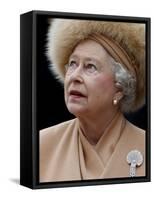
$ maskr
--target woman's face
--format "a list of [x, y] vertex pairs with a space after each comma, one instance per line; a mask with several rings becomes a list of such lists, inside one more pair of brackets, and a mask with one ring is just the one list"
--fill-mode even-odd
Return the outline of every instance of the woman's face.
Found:
[[116, 92], [113, 73], [111, 69], [112, 64], [111, 62], [111, 58], [104, 48], [99, 44], [94, 41], [90, 40], [85, 40], [76, 46], [73, 52], [70, 56], [69, 60], [64, 84], [65, 88], [65, 99], [66, 105], [69, 111], [77, 117], [88, 116], [95, 116], [105, 112], [113, 109], [113, 99]]

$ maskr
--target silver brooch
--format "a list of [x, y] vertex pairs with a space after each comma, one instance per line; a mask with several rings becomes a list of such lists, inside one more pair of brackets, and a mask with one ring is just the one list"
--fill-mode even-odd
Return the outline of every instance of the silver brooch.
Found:
[[136, 167], [138, 167], [142, 165], [143, 161], [143, 157], [141, 153], [142, 152], [140, 152], [137, 150], [133, 150], [129, 152], [127, 156], [127, 161], [130, 166], [130, 176], [133, 177], [136, 175]]

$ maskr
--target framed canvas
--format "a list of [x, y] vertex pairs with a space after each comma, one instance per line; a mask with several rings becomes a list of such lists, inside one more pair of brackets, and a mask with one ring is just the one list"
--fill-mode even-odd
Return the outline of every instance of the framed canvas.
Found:
[[89, 14], [40, 11], [32, 11], [20, 15], [20, 85], [21, 102], [20, 107], [21, 112], [20, 149], [20, 184], [34, 189], [41, 188], [64, 187], [77, 186], [125, 183], [144, 182], [150, 181], [150, 18], [140, 17], [100, 15]]

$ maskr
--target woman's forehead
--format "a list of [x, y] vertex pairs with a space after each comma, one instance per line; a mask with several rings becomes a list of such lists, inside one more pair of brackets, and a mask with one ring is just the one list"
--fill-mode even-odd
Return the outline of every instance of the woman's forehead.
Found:
[[108, 53], [104, 48], [103, 46], [96, 42], [92, 40], [89, 39], [85, 40], [79, 43], [75, 48], [70, 56], [70, 58], [72, 58], [76, 59], [84, 57], [87, 61], [90, 61], [101, 62], [103, 58], [103, 60], [110, 59], [111, 57]]

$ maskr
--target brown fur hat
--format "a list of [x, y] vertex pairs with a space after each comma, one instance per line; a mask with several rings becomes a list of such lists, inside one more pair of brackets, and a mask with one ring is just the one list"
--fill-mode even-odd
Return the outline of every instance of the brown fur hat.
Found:
[[63, 82], [65, 75], [65, 65], [67, 64], [69, 57], [78, 43], [94, 33], [98, 33], [108, 37], [112, 39], [118, 43], [127, 53], [130, 58], [136, 66], [137, 70], [137, 75], [136, 79], [137, 81], [136, 92], [136, 96], [134, 104], [132, 110], [136, 110], [141, 107], [144, 103], [145, 89], [145, 24], [120, 22], [96, 21], [88, 20], [55, 19], [51, 21], [51, 25], [48, 32], [47, 53], [48, 58], [52, 65], [51, 69], [59, 80]]

